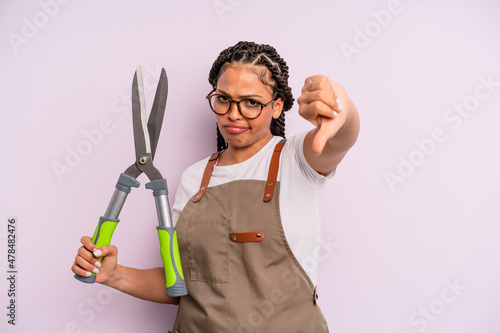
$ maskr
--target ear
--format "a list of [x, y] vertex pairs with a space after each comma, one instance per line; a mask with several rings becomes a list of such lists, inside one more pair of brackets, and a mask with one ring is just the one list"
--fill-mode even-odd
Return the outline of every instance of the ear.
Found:
[[282, 99], [280, 98], [278, 98], [272, 105], [273, 109], [273, 113], [272, 117], [275, 119], [276, 119], [280, 116], [284, 106], [284, 103]]

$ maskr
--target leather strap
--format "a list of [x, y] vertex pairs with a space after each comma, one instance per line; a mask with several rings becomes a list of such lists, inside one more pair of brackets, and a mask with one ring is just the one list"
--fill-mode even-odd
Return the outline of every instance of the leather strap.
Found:
[[256, 232], [235, 233], [231, 233], [229, 236], [230, 240], [236, 243], [258, 242], [264, 240], [265, 236], [263, 232], [261, 231], [254, 231]]
[[264, 201], [266, 202], [270, 201], [273, 197], [279, 168], [279, 160], [282, 149], [285, 143], [282, 141], [276, 145], [274, 151], [269, 168], [268, 177], [264, 194]]
[[217, 152], [213, 154], [212, 154], [209, 160], [205, 169], [200, 187], [200, 188], [193, 201], [195, 203], [199, 201], [203, 196], [208, 186], [213, 170], [214, 167], [219, 157], [220, 153], [221, 152]]
[[[268, 174], [268, 178], [266, 184], [264, 196], [264, 201], [266, 202], [270, 201], [273, 197], [279, 168], [279, 160], [282, 149], [285, 143], [285, 140], [283, 140], [275, 146], [274, 152], [271, 161]], [[208, 186], [215, 165], [219, 157], [221, 152], [217, 152], [212, 154], [209, 160], [205, 169], [199, 191], [197, 193], [193, 201], [195, 203], [201, 200]]]

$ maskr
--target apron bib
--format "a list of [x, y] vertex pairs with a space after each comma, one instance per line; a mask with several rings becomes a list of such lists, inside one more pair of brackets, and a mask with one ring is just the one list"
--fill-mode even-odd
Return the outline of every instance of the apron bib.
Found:
[[294, 333], [314, 332], [321, 333], [328, 332], [327, 324], [316, 302], [315, 287], [294, 256], [287, 242], [281, 222], [279, 203], [280, 186], [276, 181], [279, 165], [279, 156], [284, 143], [278, 143], [271, 161], [267, 182], [255, 180], [239, 180], [208, 188], [210, 177], [219, 154], [212, 155], [205, 171], [199, 192], [187, 203], [176, 224], [180, 254], [188, 295], [181, 297], [173, 333], [222, 333], [281, 332]]

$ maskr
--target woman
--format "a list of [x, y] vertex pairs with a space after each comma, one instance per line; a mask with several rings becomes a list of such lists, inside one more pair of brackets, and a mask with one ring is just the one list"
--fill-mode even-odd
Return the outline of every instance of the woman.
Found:
[[[299, 114], [315, 126], [311, 131], [294, 136], [284, 143], [284, 112], [291, 108], [294, 100], [288, 85], [288, 67], [273, 47], [249, 42], [240, 42], [220, 53], [210, 72], [209, 81], [214, 89], [206, 96], [217, 120], [218, 152], [188, 168], [182, 175], [173, 208], [173, 219], [176, 223], [182, 264], [189, 295], [178, 299], [165, 296], [165, 280], [163, 268], [139, 270], [117, 264], [117, 249], [112, 245], [97, 249], [88, 236], [84, 238], [72, 269], [75, 274], [84, 275], [91, 271], [97, 272], [96, 281], [142, 299], [180, 305], [173, 332], [328, 332], [327, 325], [317, 304], [315, 291], [317, 255], [320, 232], [322, 196], [325, 180], [332, 176], [337, 166], [357, 139], [359, 128], [358, 113], [342, 87], [323, 76], [312, 76], [306, 80], [299, 100]], [[96, 260], [102, 256], [102, 265]]]

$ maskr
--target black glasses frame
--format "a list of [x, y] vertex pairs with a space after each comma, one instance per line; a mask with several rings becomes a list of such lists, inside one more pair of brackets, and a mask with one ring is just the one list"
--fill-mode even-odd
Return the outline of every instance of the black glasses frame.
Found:
[[[249, 119], [254, 119], [258, 117], [259, 117], [262, 112], [263, 109], [273, 102], [278, 98], [275, 98], [269, 102], [264, 104], [257, 100], [249, 98], [239, 100], [239, 101], [231, 99], [227, 96], [222, 94], [216, 94], [214, 88], [206, 97], [209, 103], [211, 110], [216, 114], [220, 115], [224, 115], [228, 113], [231, 109], [234, 102], [235, 103], [239, 112], [244, 118]], [[243, 101], [247, 101], [249, 100], [255, 102], [259, 104], [261, 108], [259, 114], [254, 117], [248, 117], [244, 115], [240, 107], [240, 103]], [[228, 99], [229, 103], [229, 106], [227, 111], [223, 113], [216, 112], [212, 105], [211, 100], [212, 96], [222, 96]]]

